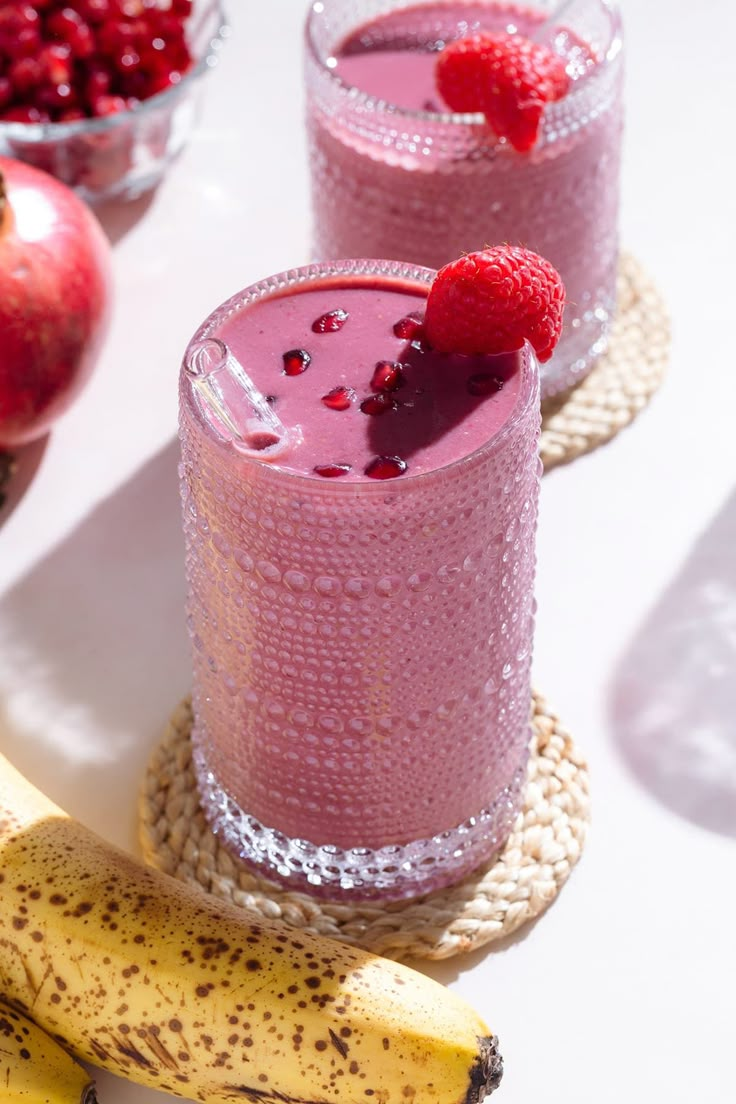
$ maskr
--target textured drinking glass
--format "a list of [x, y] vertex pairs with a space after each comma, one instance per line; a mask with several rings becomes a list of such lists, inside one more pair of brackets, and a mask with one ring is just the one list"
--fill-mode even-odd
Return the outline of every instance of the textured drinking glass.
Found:
[[[564, 30], [549, 41], [568, 58], [568, 68], [585, 67], [575, 41], [585, 42], [599, 62], [578, 78], [565, 98], [546, 107], [539, 140], [533, 150], [522, 154], [494, 137], [482, 116], [405, 110], [344, 84], [335, 71], [335, 56], [349, 40], [356, 53], [368, 47], [429, 48], [481, 28], [536, 33], [541, 20], [529, 22], [528, 9], [549, 15], [560, 0], [536, 0], [528, 6], [460, 0], [318, 0], [307, 19], [305, 72], [313, 218], [313, 255], [318, 260], [350, 256], [395, 258], [437, 268], [466, 252], [505, 242], [522, 244], [550, 260], [561, 273], [567, 292], [565, 327], [554, 357], [540, 369], [543, 398], [567, 389], [584, 377], [604, 350], [616, 299], [620, 154], [622, 127], [622, 44], [620, 18], [615, 0], [576, 0], [560, 20]], [[367, 31], [360, 46], [357, 32], [390, 12], [382, 37]]]
[[[533, 587], [540, 462], [538, 369], [528, 345], [521, 356], [519, 393], [508, 420], [482, 448], [442, 468], [389, 481], [348, 482], [311, 478], [259, 460], [241, 438], [234, 444], [233, 421], [255, 433], [259, 403], [248, 390], [238, 394], [238, 365], [221, 374], [228, 361], [217, 331], [233, 313], [275, 293], [332, 277], [391, 277], [426, 288], [434, 273], [394, 262], [346, 261], [293, 270], [244, 290], [222, 306], [202, 325], [185, 355], [180, 378], [181, 479], [188, 587], [188, 621], [193, 653], [194, 761], [205, 814], [228, 847], [264, 874], [325, 896], [401, 898], [454, 882], [495, 852], [504, 841], [519, 810], [530, 736], [530, 669], [534, 614]], [[266, 438], [276, 447], [285, 427], [265, 425]]]

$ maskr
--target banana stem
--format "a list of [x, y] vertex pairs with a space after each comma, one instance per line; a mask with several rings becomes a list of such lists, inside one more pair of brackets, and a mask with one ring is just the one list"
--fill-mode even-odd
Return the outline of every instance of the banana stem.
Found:
[[466, 1098], [466, 1104], [479, 1104], [499, 1087], [503, 1074], [503, 1060], [499, 1050], [499, 1042], [497, 1036], [493, 1035], [478, 1038], [479, 1054], [470, 1074], [470, 1084]]

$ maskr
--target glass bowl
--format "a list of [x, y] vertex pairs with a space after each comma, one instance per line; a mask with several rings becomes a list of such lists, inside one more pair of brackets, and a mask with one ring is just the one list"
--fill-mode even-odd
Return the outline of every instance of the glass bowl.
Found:
[[132, 200], [158, 184], [169, 166], [185, 146], [196, 120], [201, 100], [204, 75], [217, 64], [219, 51], [228, 31], [221, 0], [195, 0], [187, 35], [194, 63], [178, 84], [143, 101], [132, 109], [108, 116], [63, 123], [36, 123], [0, 122], [0, 155], [21, 160], [53, 175], [75, 190], [84, 200], [93, 203], [114, 199]]

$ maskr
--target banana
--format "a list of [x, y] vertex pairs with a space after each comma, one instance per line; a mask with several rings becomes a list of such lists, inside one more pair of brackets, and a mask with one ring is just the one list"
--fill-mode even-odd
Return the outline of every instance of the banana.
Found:
[[200, 1102], [239, 1101], [263, 1104], [477, 1104], [497, 1087], [503, 1069], [496, 1040], [478, 1014], [456, 994], [416, 971], [358, 949], [251, 914], [147, 867], [105, 841], [55, 806], [0, 756], [0, 990], [78, 1057], [139, 1083]]
[[0, 1000], [0, 1096], [5, 1104], [96, 1104], [96, 1097], [92, 1081], [87, 1071], [72, 1058], [62, 1047], [18, 1011]]

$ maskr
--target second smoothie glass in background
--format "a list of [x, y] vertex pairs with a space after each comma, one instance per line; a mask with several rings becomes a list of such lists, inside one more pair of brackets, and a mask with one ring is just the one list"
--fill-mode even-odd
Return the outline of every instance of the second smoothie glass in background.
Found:
[[543, 399], [579, 383], [604, 351], [616, 301], [620, 156], [622, 125], [622, 38], [616, 0], [577, 0], [561, 18], [561, 35], [543, 38], [565, 56], [573, 82], [565, 98], [546, 106], [539, 141], [530, 152], [518, 152], [496, 139], [483, 117], [445, 113], [433, 85], [433, 63], [442, 44], [480, 30], [513, 31], [533, 37], [560, 0], [534, 0], [529, 5], [480, 0], [320, 0], [312, 5], [306, 29], [307, 118], [313, 213], [313, 250], [316, 260], [353, 256], [388, 257], [437, 268], [463, 253], [503, 242], [519, 243], [548, 258], [560, 272], [567, 290], [566, 326], [552, 360], [540, 369]]
[[[193, 663], [194, 759], [205, 813], [229, 848], [264, 874], [327, 896], [401, 898], [454, 882], [494, 853], [509, 834], [520, 805], [528, 751], [536, 520], [540, 470], [538, 369], [530, 346], [508, 357], [452, 360], [412, 343], [413, 312], [422, 310], [433, 272], [397, 263], [349, 261], [294, 270], [245, 290], [213, 313], [190, 344], [181, 373], [182, 490]], [[399, 390], [378, 393], [369, 385], [376, 361], [405, 365]], [[389, 452], [395, 478], [373, 479], [371, 455]], [[259, 458], [258, 447], [285, 440], [285, 448], [270, 462]], [[327, 329], [315, 331], [310, 323], [325, 314]], [[377, 414], [372, 404], [386, 401], [393, 409]]]

